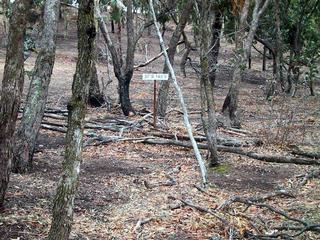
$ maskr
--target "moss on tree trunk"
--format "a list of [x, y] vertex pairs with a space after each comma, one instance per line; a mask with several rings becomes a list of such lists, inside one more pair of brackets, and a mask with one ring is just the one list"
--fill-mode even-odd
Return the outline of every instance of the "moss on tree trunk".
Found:
[[53, 240], [65, 240], [69, 238], [73, 219], [73, 214], [74, 200], [79, 178], [80, 166], [82, 159], [82, 145], [84, 121], [86, 109], [90, 81], [92, 73], [92, 67], [94, 63], [94, 41], [96, 36], [96, 32], [94, 14], [94, 0], [84, 0], [79, 2], [78, 27], [78, 59], [72, 87], [72, 98], [68, 105], [69, 114], [68, 117], [68, 129], [66, 139], [66, 144], [65, 159], [63, 165], [63, 171], [54, 201], [53, 212], [53, 217], [48, 239]]

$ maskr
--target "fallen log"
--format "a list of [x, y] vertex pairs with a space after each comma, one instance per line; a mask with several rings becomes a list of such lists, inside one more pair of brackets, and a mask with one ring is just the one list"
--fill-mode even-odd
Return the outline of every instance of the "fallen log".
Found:
[[[288, 156], [281, 156], [271, 155], [261, 154], [253, 152], [245, 151], [240, 148], [234, 147], [229, 147], [218, 145], [217, 148], [218, 151], [223, 152], [233, 153], [246, 156], [254, 159], [266, 162], [279, 163], [284, 163], [302, 165], [320, 165], [320, 161], [314, 160], [315, 159], [310, 159]], [[191, 144], [188, 142], [184, 142], [175, 140], [167, 139], [147, 139], [142, 142], [145, 143], [151, 144], [170, 145], [174, 145], [188, 148], [192, 148]], [[198, 144], [198, 148], [203, 149], [207, 149], [207, 145], [205, 144]]]
[[[240, 148], [227, 146], [218, 145], [217, 148], [218, 151], [223, 152], [232, 153], [249, 157], [258, 160], [266, 162], [277, 163], [293, 164], [302, 165], [320, 165], [320, 161], [315, 159], [287, 156], [281, 156], [261, 154], [250, 151], [245, 151]], [[189, 148], [193, 148], [191, 142], [168, 139], [155, 138], [151, 136], [142, 138], [136, 138], [110, 137], [106, 136], [106, 140], [102, 135], [100, 139], [98, 134], [95, 139], [101, 143], [94, 145], [106, 144], [113, 141], [137, 141], [143, 143], [149, 144], [164, 145], [172, 145]], [[61, 132], [65, 133], [67, 125], [59, 123], [51, 123], [51, 125], [47, 124], [42, 124], [42, 128]], [[109, 128], [111, 127], [89, 125], [85, 125], [86, 128], [114, 130], [114, 128]], [[203, 143], [198, 143], [197, 145], [199, 149], [207, 149], [207, 144]], [[87, 136], [92, 137], [92, 134], [88, 134]]]
[[[218, 135], [217, 139], [217, 143], [220, 145], [232, 147], [242, 147], [257, 146], [261, 146], [263, 142], [259, 139], [251, 138], [243, 140], [242, 139], [232, 138], [226, 138]], [[144, 135], [148, 135], [169, 139], [174, 139], [180, 141], [189, 141], [190, 139], [188, 135], [175, 134], [168, 132], [141, 131]], [[194, 139], [198, 142], [202, 142], [206, 141], [206, 137], [202, 136], [194, 136]]]
[[291, 151], [292, 155], [293, 154], [302, 156], [311, 158], [315, 158], [320, 159], [320, 152], [313, 152], [305, 151], [301, 149], [298, 148]]

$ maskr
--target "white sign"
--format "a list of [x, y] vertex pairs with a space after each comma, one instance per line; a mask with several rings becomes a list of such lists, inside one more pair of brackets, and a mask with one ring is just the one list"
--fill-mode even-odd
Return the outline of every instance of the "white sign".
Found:
[[143, 74], [142, 79], [146, 81], [157, 80], [164, 81], [169, 79], [169, 74]]

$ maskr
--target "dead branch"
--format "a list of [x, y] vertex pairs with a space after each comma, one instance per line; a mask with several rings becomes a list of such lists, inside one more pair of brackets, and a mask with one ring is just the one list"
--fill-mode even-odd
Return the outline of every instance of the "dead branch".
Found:
[[320, 159], [320, 152], [313, 152], [305, 151], [299, 148], [295, 149], [290, 152], [293, 154], [302, 156], [312, 158]]
[[54, 126], [46, 124], [41, 124], [41, 128], [48, 130], [55, 131], [63, 133], [66, 133], [67, 132], [67, 128], [65, 127], [58, 126]]
[[[236, 147], [229, 147], [218, 145], [217, 147], [218, 151], [224, 152], [233, 153], [246, 156], [254, 159], [266, 162], [279, 163], [284, 163], [302, 165], [320, 165], [320, 161], [309, 159], [296, 157], [286, 156], [281, 156], [269, 155], [261, 154], [253, 152], [248, 152]], [[148, 139], [142, 142], [150, 144], [169, 145], [174, 145], [183, 147], [190, 148], [192, 147], [190, 143], [186, 142], [168, 139]], [[200, 144], [199, 142], [198, 147], [200, 149], [207, 149], [207, 145], [205, 144]]]
[[236, 202], [247, 204], [260, 203], [278, 196], [283, 197], [287, 197], [294, 198], [295, 196], [291, 193], [284, 191], [278, 191], [276, 192], [267, 194], [263, 196], [246, 197], [236, 196], [232, 197], [224, 202], [224, 203], [220, 205], [217, 209], [224, 209]]
[[[159, 54], [145, 62], [146, 63], [142, 63], [136, 66], [134, 66], [134, 70], [136, 70], [140, 68], [144, 67], [150, 64], [161, 57], [162, 55], [163, 57], [164, 51], [160, 52]], [[185, 41], [180, 41], [177, 45], [177, 46], [183, 44], [184, 42]], [[166, 48], [166, 50], [167, 52], [169, 48]]]
[[154, 220], [154, 218], [149, 218], [145, 219], [139, 219], [135, 226], [133, 230], [135, 232], [139, 232], [144, 224], [146, 224]]
[[309, 180], [315, 178], [319, 178], [320, 176], [320, 169], [314, 169], [301, 176], [296, 176], [299, 177], [303, 177], [303, 178], [299, 185], [301, 186], [305, 185], [308, 181]]
[[195, 209], [201, 212], [207, 213], [214, 216], [215, 217], [220, 220], [223, 224], [228, 225], [230, 225], [229, 221], [224, 218], [217, 213], [216, 211], [199, 206], [194, 204], [190, 202], [189, 201], [174, 197], [175, 196], [169, 196], [168, 198], [173, 200], [177, 200], [181, 202], [185, 205]]
[[320, 232], [320, 225], [318, 224], [309, 223], [309, 221], [305, 221], [291, 216], [289, 214], [282, 210], [273, 206], [264, 203], [260, 203], [268, 199], [272, 198], [276, 196], [280, 196], [293, 197], [292, 194], [282, 191], [273, 193], [260, 197], [241, 197], [239, 196], [233, 197], [223, 203], [218, 209], [223, 209], [230, 206], [231, 204], [236, 202], [241, 203], [247, 205], [246, 209], [252, 206], [256, 206], [261, 208], [265, 208], [274, 213], [280, 215], [285, 218], [303, 226], [295, 226], [295, 228], [289, 228], [284, 228], [280, 230], [299, 230], [299, 232], [293, 235], [290, 235], [286, 233], [277, 233], [269, 235], [255, 235], [251, 233], [247, 232], [251, 237], [256, 237], [253, 239], [272, 239], [284, 236], [288, 239], [293, 239], [308, 231]]
[[220, 146], [222, 147], [218, 147], [218, 151], [233, 153], [246, 156], [254, 159], [266, 162], [279, 163], [285, 163], [301, 165], [320, 165], [320, 161], [309, 159], [297, 157], [287, 156], [283, 156], [269, 155], [261, 154], [253, 152], [248, 152], [241, 150], [243, 149], [237, 148], [226, 147]]

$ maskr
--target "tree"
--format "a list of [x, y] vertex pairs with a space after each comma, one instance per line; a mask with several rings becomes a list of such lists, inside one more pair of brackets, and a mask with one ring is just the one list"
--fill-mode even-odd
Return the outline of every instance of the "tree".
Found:
[[92, 107], [101, 107], [105, 102], [105, 98], [103, 94], [100, 90], [99, 80], [98, 75], [96, 64], [94, 64], [92, 68], [92, 77], [90, 82], [89, 91], [88, 104]]
[[29, 90], [20, 125], [16, 133], [12, 171], [18, 173], [22, 173], [27, 171], [31, 167], [32, 163], [33, 155], [37, 138], [44, 112], [48, 94], [48, 90], [55, 60], [56, 40], [56, 36], [58, 28], [59, 10], [60, 0], [46, 0], [44, 12], [44, 24], [42, 32], [41, 49], [38, 55], [32, 75]]
[[79, 2], [78, 25], [78, 59], [72, 87], [72, 97], [68, 104], [68, 128], [66, 138], [66, 144], [65, 157], [63, 165], [63, 172], [59, 183], [54, 201], [52, 222], [48, 239], [52, 240], [54, 239], [59, 240], [68, 239], [71, 229], [73, 218], [73, 210], [75, 194], [76, 192], [82, 158], [82, 150], [84, 121], [88, 96], [90, 80], [92, 73], [92, 67], [94, 63], [94, 44], [96, 33], [94, 10], [95, 5], [93, 0], [83, 0]]
[[3, 18], [4, 35], [3, 43], [6, 44], [7, 42], [7, 40], [9, 28], [8, 18], [10, 10], [10, 1], [8, 0], [2, 0], [2, 6], [3, 14], [2, 12]]
[[246, 23], [248, 15], [250, 4], [250, 0], [246, 0], [240, 8], [241, 13], [238, 30], [236, 36], [236, 44], [234, 70], [230, 87], [227, 95], [223, 103], [222, 112], [225, 112], [228, 108], [228, 113], [232, 126], [239, 128], [241, 126], [239, 113], [238, 112], [238, 99], [240, 84], [244, 70], [245, 70], [247, 61], [249, 56], [251, 52], [252, 42], [259, 24], [259, 20], [268, 5], [271, 0], [265, 0], [263, 4], [261, 0], [255, 0], [255, 5], [252, 14], [252, 18], [249, 30], [247, 36], [245, 35]]
[[24, 37], [27, 23], [26, 19], [27, 11], [30, 8], [32, 1], [16, 0], [13, 5], [13, 11], [10, 20], [10, 24], [4, 72], [2, 83], [0, 106], [0, 182], [0, 208], [3, 207], [6, 190], [8, 185], [12, 159], [12, 152], [13, 136], [14, 132], [23, 89], [24, 79]]
[[193, 136], [192, 127], [189, 121], [187, 108], [185, 103], [184, 100], [181, 89], [177, 82], [176, 76], [173, 68], [170, 62], [166, 49], [163, 38], [160, 32], [159, 25], [157, 22], [157, 19], [153, 5], [153, 0], [149, 0], [149, 4], [151, 12], [155, 26], [157, 34], [159, 39], [160, 45], [164, 54], [165, 60], [170, 72], [172, 79], [173, 84], [177, 93], [183, 113], [183, 117], [185, 126], [188, 132], [189, 137], [196, 157], [199, 165], [202, 177], [203, 183], [205, 185], [206, 185], [208, 180], [207, 177], [207, 172], [206, 167], [202, 159], [199, 149], [195, 140]]
[[[209, 160], [209, 166], [213, 166], [217, 165], [219, 160], [217, 150], [217, 120], [216, 118], [213, 88], [214, 83], [210, 77], [210, 72], [209, 59], [210, 57], [212, 61], [212, 56], [209, 57], [210, 50], [216, 49], [214, 45], [210, 46], [210, 41], [209, 36], [217, 33], [212, 33], [211, 30], [216, 30], [211, 28], [212, 18], [212, 3], [207, 0], [202, 0], [200, 4], [196, 4], [196, 12], [195, 29], [196, 33], [199, 37], [200, 47], [200, 66], [201, 70], [200, 83], [201, 114], [201, 119], [208, 144]], [[211, 40], [211, 44], [215, 44], [217, 43], [212, 41], [216, 36], [212, 35]], [[216, 53], [210, 53], [213, 54], [218, 54]], [[213, 62], [210, 63], [214, 64]]]
[[[193, 4], [193, 0], [189, 0], [183, 5], [179, 18], [179, 22], [176, 27], [175, 31], [173, 33], [169, 43], [168, 54], [171, 64], [173, 64], [177, 46], [179, 42], [182, 33], [189, 19], [192, 10]], [[158, 113], [161, 117], [165, 117], [168, 104], [169, 89], [170, 85], [170, 81], [162, 81], [159, 91], [158, 96]], [[164, 73], [168, 73], [169, 71], [168, 67], [165, 63], [163, 71]]]
[[115, 75], [118, 80], [118, 84], [119, 98], [121, 106], [123, 113], [127, 116], [135, 112], [131, 104], [130, 97], [130, 83], [133, 75], [134, 65], [134, 60], [135, 50], [136, 44], [141, 36], [142, 32], [141, 30], [136, 36], [135, 33], [133, 19], [134, 21], [133, 4], [132, 0], [129, 0], [127, 3], [126, 15], [127, 23], [126, 22], [127, 30], [127, 47], [125, 64], [122, 59], [122, 55], [119, 55], [117, 50], [115, 46], [112, 41], [106, 26], [101, 16], [100, 11], [97, 5], [97, 15], [99, 26], [106, 42], [112, 58], [114, 71]]
[[210, 46], [209, 63], [210, 70], [209, 73], [209, 78], [212, 85], [214, 86], [216, 77], [216, 74], [218, 59], [220, 48], [220, 40], [223, 22], [223, 18], [222, 11], [219, 9], [215, 9], [215, 10], [213, 14], [212, 28], [211, 33], [211, 42]]

